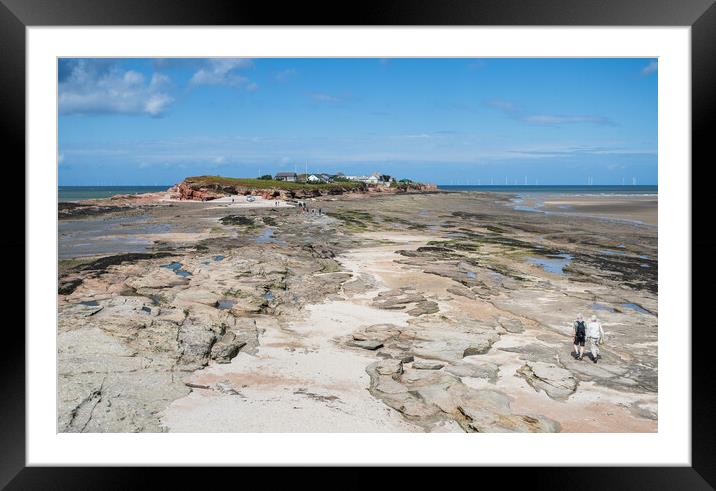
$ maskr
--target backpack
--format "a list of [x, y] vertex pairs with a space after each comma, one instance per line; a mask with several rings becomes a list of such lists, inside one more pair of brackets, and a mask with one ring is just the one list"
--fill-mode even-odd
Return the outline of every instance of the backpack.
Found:
[[585, 336], [586, 332], [586, 326], [584, 321], [577, 321], [576, 324], [576, 335], [581, 337]]

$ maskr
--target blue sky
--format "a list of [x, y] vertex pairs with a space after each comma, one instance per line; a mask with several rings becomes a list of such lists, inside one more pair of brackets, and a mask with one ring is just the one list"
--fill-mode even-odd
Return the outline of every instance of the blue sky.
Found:
[[160, 185], [177, 183], [186, 176], [206, 174], [245, 177], [282, 171], [304, 170], [353, 174], [383, 173], [441, 184], [524, 184], [586, 184], [589, 176], [595, 184], [657, 183], [657, 60], [648, 59], [62, 59], [58, 64], [59, 124], [59, 185]]

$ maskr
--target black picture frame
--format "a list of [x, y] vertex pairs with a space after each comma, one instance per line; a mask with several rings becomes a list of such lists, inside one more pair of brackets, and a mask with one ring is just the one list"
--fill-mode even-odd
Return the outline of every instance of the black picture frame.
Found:
[[[480, 469], [479, 483], [485, 483], [496, 477], [498, 482], [516, 484], [519, 479], [528, 479], [521, 485], [540, 488], [612, 489], [716, 489], [716, 406], [708, 352], [713, 344], [707, 331], [715, 327], [699, 320], [699, 306], [708, 305], [710, 288], [697, 288], [697, 278], [713, 278], [716, 241], [696, 228], [701, 221], [708, 224], [709, 196], [709, 179], [704, 179], [705, 169], [716, 161], [716, 155], [710, 131], [716, 118], [716, 7], [713, 0], [451, 0], [405, 0], [389, 2], [363, 1], [355, 4], [307, 5], [304, 1], [281, 5], [215, 0], [100, 0], [0, 0], [0, 120], [6, 168], [14, 161], [13, 192], [17, 193], [21, 181], [27, 187], [21, 165], [25, 155], [25, 30], [27, 26], [258, 25], [356, 25], [649, 26], [691, 26], [692, 111], [692, 163], [679, 163], [692, 177], [692, 264], [698, 264], [698, 275], [692, 275], [693, 332], [692, 355], [692, 467], [665, 467]], [[128, 489], [152, 485], [152, 481], [166, 483], [170, 475], [184, 486], [203, 485], [218, 478], [217, 470], [122, 468], [42, 468], [25, 466], [25, 338], [19, 322], [5, 325], [0, 366], [2, 392], [0, 398], [0, 486], [9, 489]], [[25, 262], [33, 260], [25, 254], [24, 218], [17, 211], [7, 214], [6, 224], [14, 232], [5, 234], [0, 242], [5, 257], [24, 257]], [[15, 262], [14, 280], [0, 282], [5, 307], [19, 312], [26, 299], [19, 278], [25, 278], [19, 260]], [[402, 487], [422, 477], [423, 473], [416, 469], [399, 477]], [[322, 471], [321, 481], [335, 483], [334, 470]], [[255, 471], [241, 470], [241, 484], [248, 483]], [[353, 469], [356, 484], [364, 482], [365, 471]], [[293, 479], [305, 477], [306, 470], [292, 473]], [[706, 332], [706, 339], [695, 336], [696, 328]], [[681, 326], [687, 334], [691, 326]], [[588, 447], [574, 452], [588, 452]]]

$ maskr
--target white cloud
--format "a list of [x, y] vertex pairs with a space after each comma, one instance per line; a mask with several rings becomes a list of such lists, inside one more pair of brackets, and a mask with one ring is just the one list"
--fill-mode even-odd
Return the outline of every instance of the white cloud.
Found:
[[223, 59], [210, 59], [199, 69], [195, 72], [190, 80], [190, 85], [223, 85], [233, 87], [238, 87], [248, 84], [249, 80], [248, 78], [238, 74], [239, 70], [252, 66], [251, 60], [247, 59]]
[[613, 125], [614, 123], [608, 118], [596, 115], [569, 115], [547, 114], [528, 114], [512, 102], [503, 100], [494, 100], [486, 102], [487, 106], [497, 109], [503, 112], [516, 120], [531, 124], [549, 126], [554, 126], [568, 124], [590, 123], [600, 125]]
[[606, 125], [611, 124], [611, 121], [606, 118], [600, 116], [584, 115], [528, 115], [520, 118], [521, 120], [531, 124], [544, 125], [555, 125], [581, 123], [588, 123]]
[[641, 71], [642, 75], [647, 76], [657, 72], [658, 70], [658, 62], [656, 61], [651, 61]]
[[282, 82], [287, 80], [292, 77], [297, 73], [295, 69], [291, 68], [287, 69], [285, 69], [276, 73], [275, 75], [275, 79]]
[[132, 70], [124, 70], [115, 65], [108, 65], [86, 60], [79, 60], [75, 62], [68, 62], [67, 73], [59, 82], [59, 110], [61, 114], [123, 113], [128, 114], [147, 114], [153, 116], [158, 116], [165, 112], [174, 100], [167, 91], [170, 84], [169, 77], [155, 73], [147, 84], [145, 78], [142, 73]]
[[337, 102], [341, 101], [341, 98], [325, 93], [320, 92], [316, 93], [312, 93], [308, 96], [315, 100], [321, 102]]

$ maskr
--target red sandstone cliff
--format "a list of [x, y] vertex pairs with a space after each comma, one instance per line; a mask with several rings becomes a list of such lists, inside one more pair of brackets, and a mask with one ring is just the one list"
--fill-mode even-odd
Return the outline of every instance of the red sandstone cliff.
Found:
[[260, 196], [265, 199], [302, 199], [327, 195], [340, 195], [346, 193], [397, 193], [415, 191], [437, 191], [437, 186], [433, 184], [411, 184], [407, 186], [394, 188], [390, 187], [377, 186], [365, 188], [337, 187], [322, 189], [307, 187], [303, 189], [286, 189], [270, 188], [262, 189], [239, 185], [203, 184], [186, 179], [169, 190], [173, 199], [204, 201], [209, 201], [229, 195], [249, 195]]

